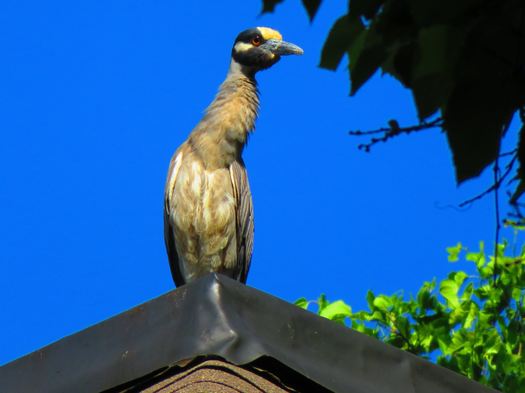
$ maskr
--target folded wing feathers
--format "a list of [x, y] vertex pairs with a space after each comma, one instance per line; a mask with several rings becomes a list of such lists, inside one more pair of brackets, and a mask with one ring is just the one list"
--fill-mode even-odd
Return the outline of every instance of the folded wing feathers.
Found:
[[239, 269], [241, 282], [245, 282], [249, 271], [253, 247], [253, 239], [254, 227], [252, 197], [249, 186], [246, 169], [243, 162], [234, 161], [230, 167], [230, 171], [236, 204], [237, 220], [237, 238], [238, 252], [237, 261]]

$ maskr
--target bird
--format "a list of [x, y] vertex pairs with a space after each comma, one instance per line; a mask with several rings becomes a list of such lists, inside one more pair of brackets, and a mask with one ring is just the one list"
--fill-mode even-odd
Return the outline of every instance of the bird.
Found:
[[254, 129], [259, 107], [259, 93], [255, 76], [257, 72], [270, 68], [284, 55], [300, 55], [304, 52], [298, 45], [283, 41], [282, 36], [278, 31], [267, 27], [255, 27], [243, 31], [236, 37], [231, 53], [231, 59], [227, 75], [214, 99], [205, 111], [204, 116], [174, 153], [170, 162], [164, 192], [164, 238], [172, 275], [176, 286], [181, 286], [209, 273], [219, 273], [246, 284], [253, 251], [254, 220], [252, 199], [246, 168], [242, 158], [242, 153], [249, 135]]

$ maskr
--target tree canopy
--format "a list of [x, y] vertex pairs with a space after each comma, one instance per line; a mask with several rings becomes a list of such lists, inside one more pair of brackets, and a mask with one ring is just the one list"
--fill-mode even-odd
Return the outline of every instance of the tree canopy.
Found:
[[[458, 184], [478, 176], [488, 167], [493, 166], [494, 182], [488, 191], [498, 190], [505, 180], [515, 180], [510, 202], [517, 208], [519, 219], [525, 220], [520, 211], [519, 199], [525, 192], [525, 2], [515, 0], [349, 0], [347, 12], [335, 21], [326, 39], [320, 58], [320, 67], [334, 71], [347, 56], [351, 95], [356, 94], [374, 74], [380, 71], [393, 77], [412, 92], [420, 124], [402, 128], [395, 119], [388, 122], [388, 127], [370, 131], [354, 131], [352, 135], [373, 135], [371, 142], [361, 146], [366, 150], [379, 141], [385, 141], [402, 134], [440, 127], [446, 135], [452, 154]], [[320, 315], [447, 367], [484, 384], [506, 392], [525, 393], [525, 246], [515, 252], [516, 246], [505, 242], [495, 245], [495, 256], [486, 255], [483, 242], [477, 251], [469, 251], [461, 244], [448, 248], [450, 262], [458, 261], [461, 257], [475, 265], [475, 274], [471, 275], [462, 270], [454, 271], [438, 283], [436, 279], [424, 283], [415, 296], [407, 297], [401, 292], [390, 295], [367, 294], [368, 310], [355, 311], [343, 299], [331, 302], [322, 294], [315, 302], [301, 298], [295, 303], [306, 309], [313, 309]], [[501, 152], [502, 141], [516, 115], [521, 124], [516, 146], [510, 152]], [[323, 0], [301, 0], [310, 20], [314, 20]], [[263, 12], [273, 12], [281, 0], [263, 0]]]
[[[379, 70], [394, 77], [412, 92], [420, 123], [417, 127], [400, 127], [396, 121], [389, 122], [389, 126], [376, 131], [383, 133], [382, 137], [373, 139], [365, 148], [380, 140], [386, 140], [403, 133], [422, 130], [434, 126], [442, 127], [452, 152], [457, 183], [476, 177], [491, 164], [495, 166], [494, 187], [498, 188], [505, 178], [515, 175], [517, 181], [511, 200], [515, 205], [525, 190], [525, 133], [523, 124], [525, 120], [525, 4], [519, 0], [349, 0], [347, 13], [336, 20], [325, 42], [321, 56], [320, 67], [335, 71], [345, 56], [349, 59], [349, 72], [352, 96]], [[501, 143], [516, 112], [519, 113], [522, 125], [517, 146], [510, 152], [501, 152]], [[314, 19], [323, 0], [301, 0], [310, 18]], [[263, 12], [272, 12], [281, 0], [263, 0]], [[505, 170], [501, 171], [500, 157], [506, 161]], [[517, 162], [520, 168], [513, 168]], [[356, 132], [361, 135], [367, 132]]]

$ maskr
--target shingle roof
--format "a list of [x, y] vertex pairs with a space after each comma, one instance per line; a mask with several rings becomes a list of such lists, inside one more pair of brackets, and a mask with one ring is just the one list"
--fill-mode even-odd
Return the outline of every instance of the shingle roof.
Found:
[[418, 357], [385, 344], [377, 340], [315, 315], [274, 297], [220, 275], [210, 275], [157, 298], [16, 360], [0, 368], [0, 377], [3, 392], [28, 392], [33, 390], [52, 392], [93, 392], [106, 390], [129, 382], [187, 359], [193, 359], [202, 355], [216, 355], [233, 364], [242, 365], [264, 358], [276, 361], [317, 384], [336, 392], [351, 393], [487, 393], [495, 391]]

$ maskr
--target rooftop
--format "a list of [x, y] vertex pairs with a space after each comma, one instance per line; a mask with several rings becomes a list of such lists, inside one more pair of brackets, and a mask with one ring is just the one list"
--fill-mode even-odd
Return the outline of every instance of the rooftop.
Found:
[[[157, 384], [174, 383], [197, 370], [213, 378], [208, 369], [233, 374], [245, 383], [263, 378], [284, 391], [301, 391], [310, 392], [325, 391], [363, 393], [385, 392], [444, 393], [487, 393], [495, 391], [444, 368], [316, 315], [272, 296], [220, 275], [211, 274], [199, 280], [169, 292], [159, 297], [0, 367], [0, 377], [4, 391], [15, 392], [43, 391], [56, 392], [141, 391]], [[248, 371], [251, 377], [242, 374], [238, 367]]]

